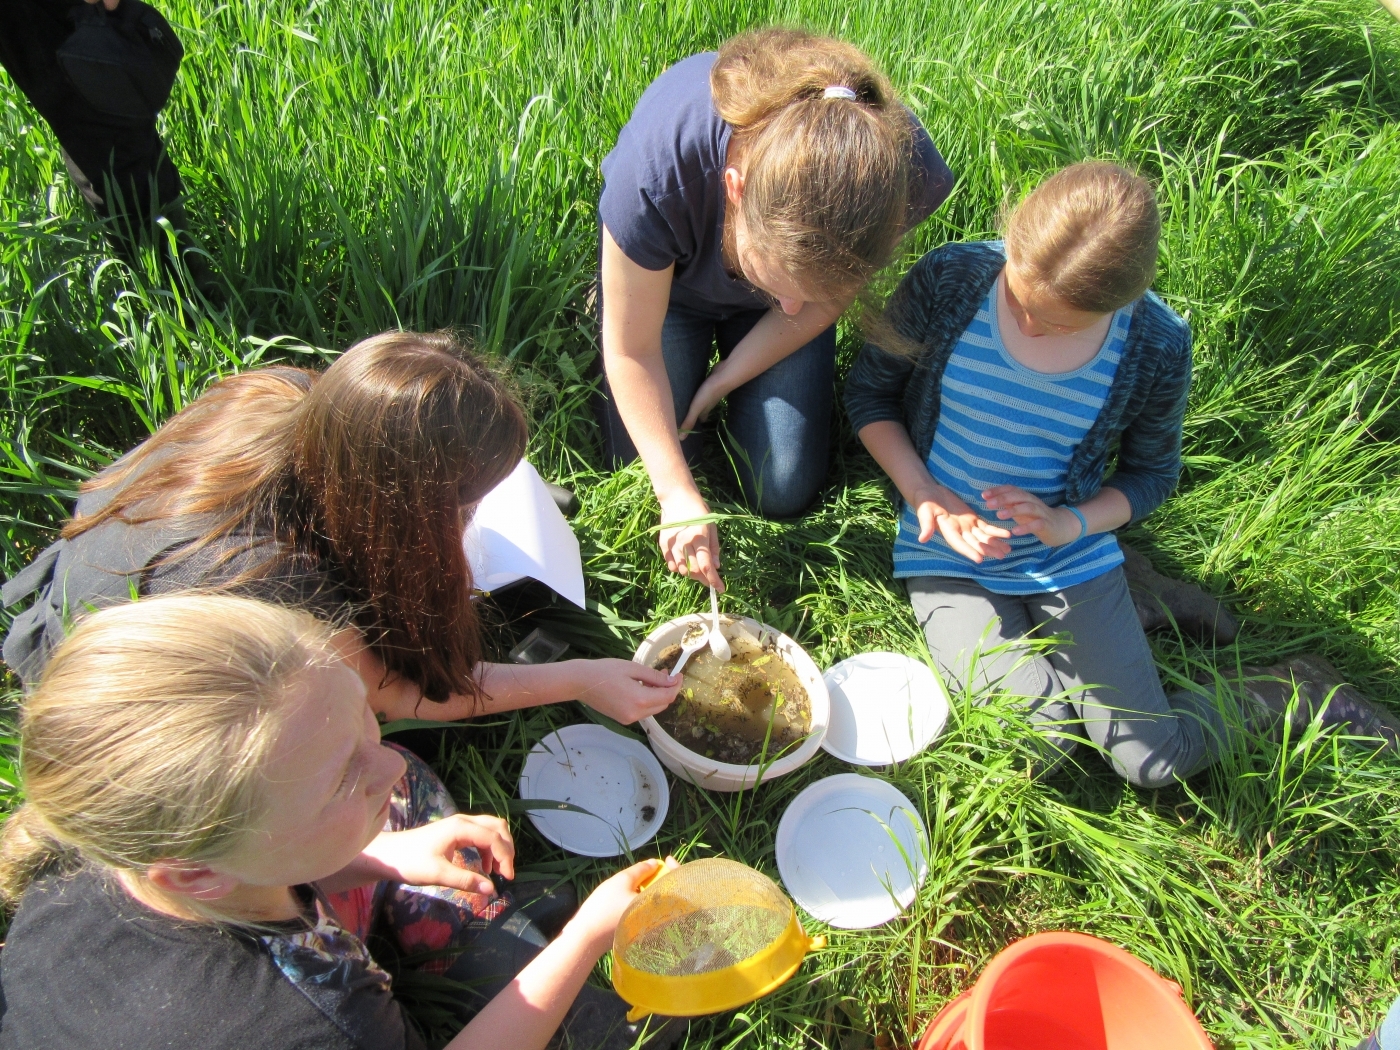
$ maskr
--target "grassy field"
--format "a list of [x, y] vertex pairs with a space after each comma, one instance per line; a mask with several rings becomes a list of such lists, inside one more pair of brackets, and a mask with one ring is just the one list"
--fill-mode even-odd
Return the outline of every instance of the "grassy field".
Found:
[[[482, 349], [509, 360], [535, 420], [531, 455], [547, 474], [577, 489], [590, 602], [607, 628], [577, 635], [579, 646], [626, 654], [652, 623], [699, 606], [699, 586], [666, 576], [651, 532], [657, 508], [639, 469], [603, 474], [587, 399], [597, 342], [584, 305], [594, 260], [598, 166], [643, 87], [668, 64], [750, 25], [794, 21], [852, 38], [883, 62], [960, 177], [951, 201], [911, 239], [910, 257], [946, 240], [988, 235], [1002, 198], [1073, 158], [1112, 155], [1158, 179], [1166, 220], [1159, 290], [1195, 329], [1196, 363], [1181, 491], [1131, 536], [1168, 572], [1196, 579], [1229, 601], [1245, 623], [1237, 646], [1214, 652], [1175, 638], [1156, 639], [1166, 677], [1320, 649], [1374, 695], [1398, 706], [1400, 540], [1400, 25], [1368, 0], [1215, 4], [1209, 0], [1014, 0], [859, 3], [529, 3], [159, 0], [186, 42], [188, 57], [164, 121], [200, 238], [233, 289], [229, 309], [213, 313], [157, 276], [117, 264], [66, 178], [53, 137], [3, 78], [0, 85], [0, 478], [6, 577], [52, 536], [77, 482], [199, 393], [212, 377], [275, 359], [318, 360], [382, 328], [464, 327]], [[1400, 765], [1313, 732], [1232, 760], [1173, 791], [1135, 792], [1091, 757], [1083, 774], [1030, 780], [1020, 730], [996, 717], [1006, 700], [960, 696], [951, 728], [931, 752], [884, 774], [920, 804], [930, 829], [930, 875], [909, 915], [874, 932], [838, 933], [783, 991], [741, 1013], [694, 1025], [688, 1047], [862, 1047], [905, 1042], [1008, 941], [1038, 930], [1070, 927], [1116, 940], [1180, 985], [1220, 1047], [1352, 1046], [1395, 996], [1400, 952]], [[891, 491], [843, 424], [820, 505], [795, 524], [745, 516], [721, 458], [708, 460], [704, 482], [726, 520], [728, 605], [790, 631], [824, 664], [870, 648], [924, 652], [905, 599], [890, 577]], [[825, 755], [798, 774], [739, 797], [676, 788], [660, 847], [684, 857], [723, 854], [774, 872], [772, 833], [785, 804], [806, 783], [845, 768]], [[461, 803], [506, 813], [524, 751], [551, 726], [583, 717], [564, 706], [443, 737], [439, 761]], [[516, 821], [526, 868], [573, 875], [585, 889], [612, 866], [563, 856]], [[430, 1025], [439, 988], [407, 978], [399, 986]], [[859, 336], [843, 330], [842, 372]]]

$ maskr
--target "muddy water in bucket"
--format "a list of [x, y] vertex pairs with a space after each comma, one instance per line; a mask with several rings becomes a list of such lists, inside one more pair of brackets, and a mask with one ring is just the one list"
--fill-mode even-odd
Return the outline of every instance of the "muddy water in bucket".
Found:
[[[685, 748], [718, 761], [742, 765], [754, 763], [764, 751], [765, 736], [770, 760], [806, 737], [811, 729], [811, 708], [808, 693], [776, 648], [772, 637], [756, 638], [732, 620], [721, 625], [732, 650], [732, 658], [722, 663], [706, 648], [697, 653], [683, 668], [684, 683], [676, 702], [655, 717], [664, 730]], [[681, 651], [680, 644], [664, 648], [655, 666], [666, 671], [673, 667]]]

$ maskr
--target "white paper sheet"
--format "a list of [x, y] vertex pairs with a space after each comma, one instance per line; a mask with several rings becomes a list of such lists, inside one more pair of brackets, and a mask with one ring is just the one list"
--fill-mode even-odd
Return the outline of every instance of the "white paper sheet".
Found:
[[540, 581], [582, 609], [584, 605], [584, 581], [578, 540], [533, 466], [523, 459], [513, 472], [481, 501], [462, 539], [477, 590], [492, 591], [527, 577]]

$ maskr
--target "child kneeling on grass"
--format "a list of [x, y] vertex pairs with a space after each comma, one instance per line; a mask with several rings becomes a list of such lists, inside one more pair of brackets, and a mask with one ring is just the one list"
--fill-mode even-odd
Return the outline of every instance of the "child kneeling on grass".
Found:
[[[1163, 787], [1216, 761], [1228, 730], [1214, 697], [1189, 690], [1166, 696], [1127, 587], [1113, 530], [1153, 512], [1174, 489], [1180, 472], [1182, 428], [1191, 376], [1191, 336], [1187, 324], [1152, 293], [1160, 225], [1154, 190], [1145, 180], [1114, 164], [1090, 160], [1062, 169], [1029, 194], [1005, 221], [1005, 242], [948, 244], [924, 256], [901, 281], [874, 342], [867, 342], [846, 384], [845, 401], [854, 430], [905, 498], [894, 550], [895, 577], [903, 578], [934, 658], [945, 676], [979, 691], [993, 685], [1030, 700], [1030, 717], [1057, 762], [1086, 737], [1135, 786]], [[1247, 689], [1249, 725], [1278, 721], [1294, 692], [1276, 679]], [[1369, 704], [1332, 701], [1322, 721], [1369, 725], [1379, 717]], [[1071, 642], [1047, 652], [1025, 644], [1028, 637], [1066, 634]], [[1116, 469], [1103, 477], [1116, 445]]]
[[[241, 598], [208, 594], [164, 596], [109, 608], [87, 617], [57, 650], [21, 716], [26, 804], [8, 820], [0, 847], [0, 890], [18, 907], [0, 963], [2, 1047], [173, 1047], [391, 1050], [425, 1045], [391, 993], [390, 978], [365, 949], [371, 926], [403, 952], [462, 951], [504, 906], [488, 875], [513, 876], [514, 846], [503, 820], [457, 814], [440, 780], [412, 754], [382, 743], [361, 679], [335, 655], [330, 629], [310, 615]], [[561, 931], [488, 1001], [449, 1047], [542, 1048], [553, 1037], [611, 939], [621, 913], [661, 862], [649, 859], [620, 872], [597, 888]], [[570, 1026], [570, 1046], [633, 1046], [636, 1038], [617, 1011], [607, 1032], [592, 1015], [580, 1030]]]

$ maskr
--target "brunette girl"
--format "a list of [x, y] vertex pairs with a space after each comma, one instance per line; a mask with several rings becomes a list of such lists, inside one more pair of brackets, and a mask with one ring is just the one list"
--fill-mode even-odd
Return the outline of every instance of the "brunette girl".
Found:
[[[501, 905], [488, 874], [513, 875], [514, 846], [503, 820], [457, 814], [441, 782], [411, 755], [381, 743], [360, 676], [339, 661], [331, 630], [306, 613], [226, 595], [186, 594], [115, 606], [88, 616], [57, 650], [23, 710], [21, 734], [26, 804], [8, 819], [0, 846], [0, 890], [16, 912], [0, 963], [4, 1007], [0, 1048], [188, 1047], [323, 1050], [422, 1048], [423, 1042], [393, 997], [390, 978], [364, 947], [370, 930], [408, 952], [460, 953]], [[543, 1048], [611, 941], [620, 913], [660, 862], [639, 862], [600, 885], [565, 926], [468, 1024], [449, 1047]], [[618, 1000], [616, 1037], [594, 1028], [577, 1046], [631, 1047], [637, 1034], [626, 1028]]]
[[[1086, 737], [1134, 785], [1160, 788], [1215, 761], [1228, 734], [1220, 703], [1202, 690], [1165, 694], [1127, 587], [1113, 530], [1148, 515], [1170, 495], [1180, 472], [1182, 427], [1191, 375], [1189, 326], [1148, 289], [1156, 269], [1159, 220], [1154, 191], [1146, 181], [1114, 164], [1090, 161], [1064, 168], [1029, 194], [1005, 222], [1005, 241], [945, 245], [923, 257], [903, 279], [889, 307], [887, 337], [866, 344], [846, 386], [845, 403], [859, 437], [895, 483], [904, 501], [894, 552], [895, 576], [904, 579], [932, 654], [945, 675], [981, 691], [994, 682], [1010, 694], [1031, 698], [1031, 722], [1065, 754]], [[1279, 719], [1298, 690], [1296, 716], [1313, 717], [1309, 705], [1324, 708], [1323, 724], [1350, 722], [1363, 732], [1380, 731], [1384, 717], [1361, 698], [1319, 682], [1315, 669], [1295, 659], [1292, 666], [1260, 670], [1243, 721], [1255, 727]], [[1047, 653], [1025, 643], [1035, 635], [1067, 640]]]
[[89, 606], [199, 586], [232, 586], [259, 597], [304, 606], [354, 623], [339, 640], [365, 681], [372, 709], [387, 716], [449, 719], [576, 698], [628, 724], [666, 707], [679, 687], [662, 673], [622, 660], [576, 660], [531, 667], [485, 663], [462, 534], [475, 504], [517, 466], [526, 445], [525, 418], [498, 379], [446, 334], [386, 333], [349, 348], [322, 376], [282, 366], [226, 378], [168, 422], [155, 435], [85, 485], [64, 537], [3, 589], [7, 606], [36, 594], [34, 606], [17, 616], [4, 648], [5, 660], [27, 681], [35, 680], [69, 620]]
[[[693, 521], [710, 513], [687, 464], [699, 447], [680, 438], [724, 398], [744, 495], [764, 516], [793, 517], [811, 504], [826, 473], [835, 350], [835, 321], [876, 271], [889, 260], [900, 236], [932, 214], [950, 192], [952, 175], [920, 124], [898, 101], [887, 79], [860, 50], [843, 42], [788, 29], [769, 29], [732, 38], [716, 53], [697, 54], [666, 70], [645, 92], [602, 167], [605, 183], [600, 202], [603, 355], [610, 397], [605, 410], [605, 441], [615, 463], [642, 458], [662, 507], [660, 541], [668, 568], [721, 587], [715, 525]], [[709, 369], [715, 344], [721, 361]]]

